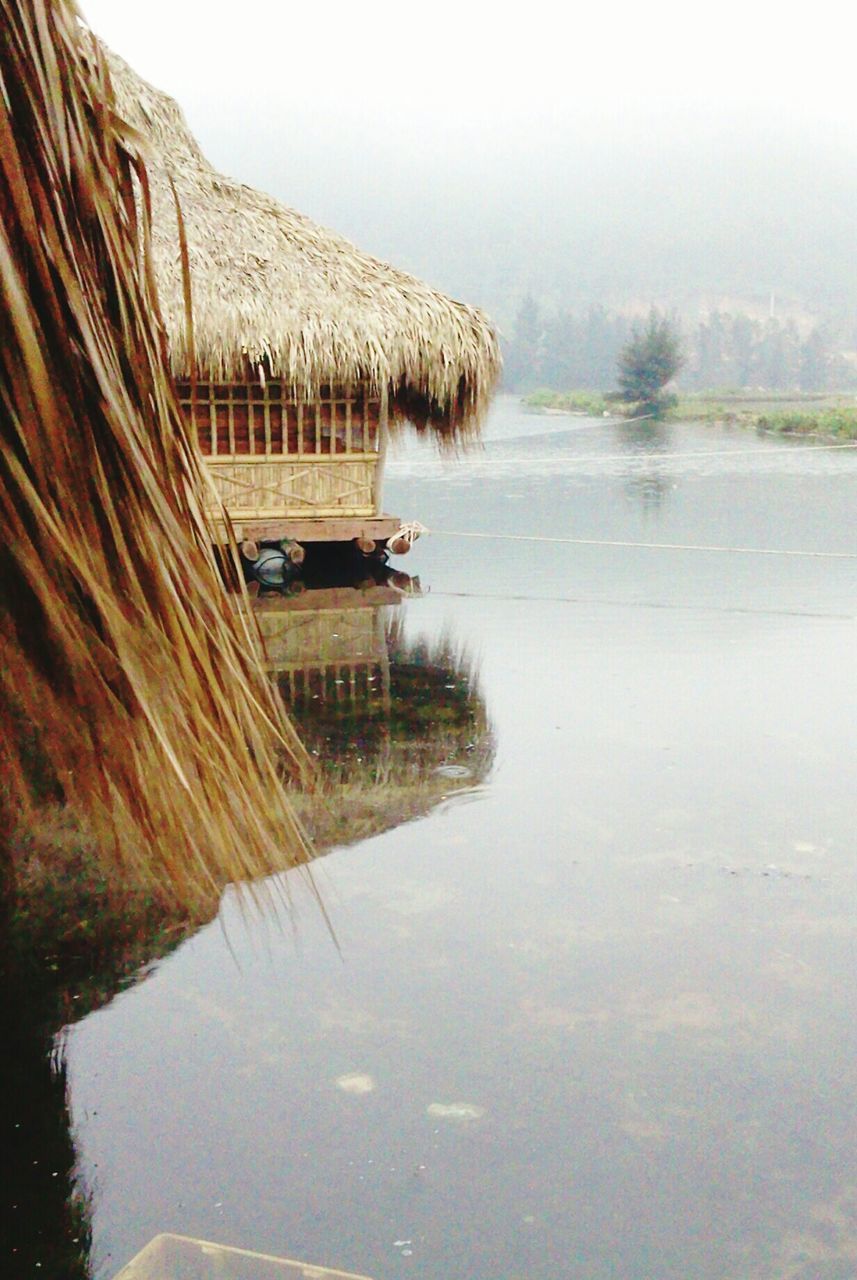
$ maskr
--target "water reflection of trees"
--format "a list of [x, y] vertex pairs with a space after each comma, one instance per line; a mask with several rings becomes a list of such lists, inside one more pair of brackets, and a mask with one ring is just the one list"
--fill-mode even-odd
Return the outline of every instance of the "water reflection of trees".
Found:
[[653, 420], [613, 423], [613, 431], [617, 449], [627, 453], [635, 459], [634, 470], [629, 472], [625, 480], [625, 490], [629, 497], [641, 505], [645, 513], [654, 513], [662, 507], [672, 485], [670, 477], [665, 474], [660, 464], [664, 456], [669, 454], [673, 443], [672, 431], [667, 424]]

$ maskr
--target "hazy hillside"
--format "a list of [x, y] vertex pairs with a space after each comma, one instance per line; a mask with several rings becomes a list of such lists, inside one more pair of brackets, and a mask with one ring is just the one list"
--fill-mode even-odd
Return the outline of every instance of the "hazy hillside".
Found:
[[575, 310], [596, 302], [614, 310], [657, 303], [692, 317], [715, 307], [767, 316], [773, 293], [778, 317], [841, 318], [857, 309], [857, 146], [842, 137], [795, 136], [712, 134], [699, 124], [691, 135], [648, 136], [599, 146], [571, 137], [546, 139], [545, 148], [500, 137], [490, 155], [462, 141], [442, 154], [362, 138], [344, 128], [341, 143], [318, 149], [307, 135], [284, 135], [275, 155], [265, 140], [272, 126], [255, 137], [238, 136], [234, 123], [208, 117], [194, 122], [215, 163], [349, 235], [363, 247], [421, 275], [453, 293], [485, 306], [508, 331], [520, 300], [528, 291], [541, 303]]

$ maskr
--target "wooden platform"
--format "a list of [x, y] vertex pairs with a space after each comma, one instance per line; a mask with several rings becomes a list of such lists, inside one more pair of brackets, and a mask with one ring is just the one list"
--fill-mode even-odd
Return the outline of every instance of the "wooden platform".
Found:
[[248, 539], [259, 541], [278, 541], [284, 538], [290, 538], [302, 544], [328, 542], [350, 542], [357, 538], [383, 542], [392, 537], [402, 526], [402, 520], [398, 517], [384, 514], [378, 516], [313, 518], [309, 517], [285, 517], [270, 519], [241, 519], [239, 512], [233, 511], [233, 526], [237, 540]]
[[253, 601], [253, 610], [258, 618], [268, 614], [279, 615], [301, 612], [346, 611], [356, 609], [376, 608], [386, 606], [399, 606], [409, 594], [419, 594], [418, 590], [408, 593], [386, 584], [375, 584], [367, 587], [337, 587], [313, 588], [294, 596], [282, 596], [275, 594], [258, 598]]

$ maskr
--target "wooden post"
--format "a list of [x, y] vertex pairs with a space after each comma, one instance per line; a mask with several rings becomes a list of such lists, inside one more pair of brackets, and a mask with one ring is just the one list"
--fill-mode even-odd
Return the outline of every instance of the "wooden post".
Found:
[[227, 423], [228, 429], [229, 451], [231, 455], [235, 455], [236, 451], [235, 430], [233, 398], [232, 388], [232, 384], [227, 384], [224, 388], [226, 394], [227, 408]]
[[346, 406], [345, 411], [346, 415], [345, 436], [345, 452], [349, 455], [352, 451], [352, 389], [350, 384], [348, 384], [345, 391], [346, 399]]
[[293, 539], [289, 538], [283, 538], [280, 543], [280, 548], [292, 564], [299, 565], [304, 562], [306, 553], [305, 549], [300, 543]]
[[199, 439], [197, 413], [197, 399], [196, 380], [194, 375], [191, 385], [190, 411], [191, 429], [192, 439], [198, 451], [199, 449]]
[[365, 382], [361, 384], [362, 388], [362, 405], [363, 433], [362, 452], [373, 452], [373, 445], [371, 425], [370, 403], [369, 390], [368, 386]]
[[383, 482], [388, 440], [388, 388], [386, 384], [381, 389], [381, 395], [379, 417], [378, 459], [376, 463], [374, 482], [374, 506], [376, 515], [381, 515], [383, 503]]
[[267, 383], [263, 384], [263, 400], [262, 404], [265, 440], [265, 454], [270, 457], [273, 452], [270, 407], [270, 402]]
[[209, 383], [208, 393], [209, 391], [209, 417], [211, 436], [211, 456], [217, 456], [218, 452], [216, 411], [214, 387], [214, 383]]
[[[256, 420], [253, 401], [251, 382], [249, 380], [246, 384], [248, 427], [248, 435], [255, 440], [256, 434]], [[265, 444], [265, 453], [268, 453], [267, 442]]]

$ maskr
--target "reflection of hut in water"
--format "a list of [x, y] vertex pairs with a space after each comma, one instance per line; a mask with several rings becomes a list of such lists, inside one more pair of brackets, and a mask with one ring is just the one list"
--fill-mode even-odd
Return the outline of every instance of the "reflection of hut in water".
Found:
[[[383, 513], [381, 484], [389, 430], [406, 421], [450, 442], [476, 432], [500, 368], [497, 338], [483, 314], [358, 251], [354, 246], [273, 199], [216, 172], [204, 158], [175, 101], [142, 81], [122, 60], [108, 54], [120, 112], [146, 135], [153, 208], [155, 268], [179, 395], [220, 496], [245, 540], [316, 542], [357, 540], [365, 554], [390, 544], [398, 553], [408, 549], [408, 538], [395, 539], [401, 520]], [[189, 347], [175, 202], [170, 180], [175, 184], [187, 240], [193, 308], [193, 354]]]
[[308, 591], [293, 597], [269, 596], [256, 601], [255, 610], [263, 640], [268, 668], [275, 673], [286, 703], [291, 708], [307, 708], [317, 701], [321, 707], [349, 705], [370, 708], [379, 698], [389, 703], [389, 657], [386, 638], [385, 611], [400, 604], [402, 592], [383, 584], [365, 588], [337, 587]]
[[360, 839], [424, 813], [453, 792], [474, 788], [486, 779], [494, 757], [494, 739], [480, 688], [476, 663], [446, 635], [433, 642], [408, 638], [401, 612], [402, 593], [381, 585], [363, 591], [347, 588], [306, 592], [297, 598], [267, 597], [256, 605], [269, 665], [304, 741], [319, 760], [322, 777], [321, 802], [299, 798], [303, 815], [319, 848]]
[[[441, 799], [484, 782], [494, 757], [493, 738], [474, 663], [446, 637], [432, 643], [408, 638], [401, 615], [405, 591], [380, 583], [363, 589], [327, 587], [291, 597], [269, 596], [255, 603], [272, 670], [308, 746], [319, 755], [322, 778], [319, 795], [294, 797], [319, 852], [371, 836], [428, 813]], [[90, 1226], [86, 1188], [76, 1172], [61, 1052], [51, 1065], [48, 1046], [58, 1028], [103, 1005], [138, 978], [202, 923], [123, 886], [115, 886], [112, 900], [101, 884], [88, 889], [87, 864], [76, 859], [49, 895], [33, 884], [32, 905], [6, 933], [0, 986], [7, 1038], [15, 1047], [0, 1075], [22, 1129], [14, 1134], [9, 1163], [19, 1205], [15, 1236], [22, 1263], [43, 1273], [83, 1280], [89, 1275]], [[62, 846], [69, 834], [60, 823], [54, 838]]]

